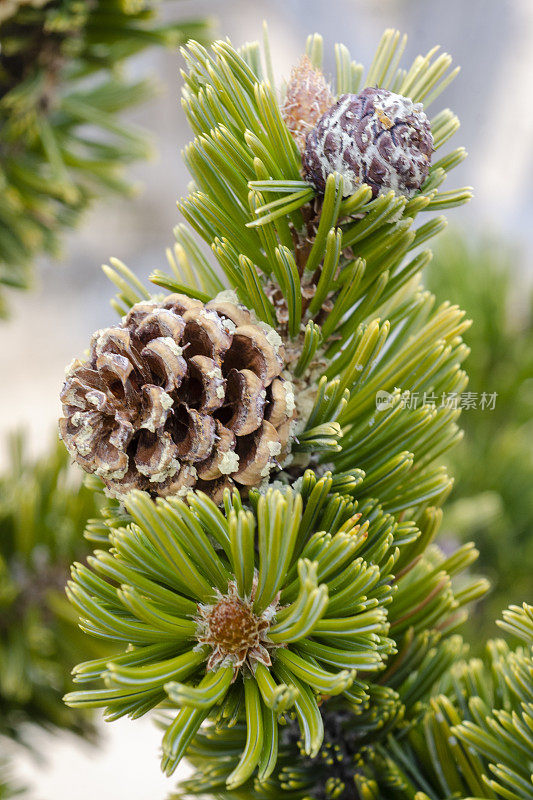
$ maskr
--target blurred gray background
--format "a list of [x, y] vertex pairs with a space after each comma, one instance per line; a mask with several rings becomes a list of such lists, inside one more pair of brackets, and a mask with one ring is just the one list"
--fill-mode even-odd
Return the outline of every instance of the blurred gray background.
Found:
[[[397, 27], [410, 35], [404, 63], [438, 43], [463, 67], [460, 75], [437, 102], [435, 108], [451, 106], [463, 123], [451, 146], [465, 145], [471, 156], [452, 173], [451, 186], [473, 185], [476, 198], [466, 207], [447, 213], [451, 221], [469, 231], [483, 231], [509, 239], [518, 247], [517, 278], [531, 280], [533, 181], [533, 0], [269, 0], [215, 0], [200, 2], [169, 0], [162, 8], [166, 18], [208, 15], [217, 19], [219, 36], [229, 36], [234, 45], [260, 37], [262, 19], [268, 22], [277, 75], [286, 76], [303, 50], [308, 33], [319, 31], [325, 36], [326, 72], [334, 75], [333, 44], [342, 40], [356, 59], [368, 65], [384, 27]], [[25, 429], [36, 452], [50, 440], [59, 411], [58, 395], [65, 365], [86, 348], [92, 331], [115, 321], [108, 302], [114, 291], [99, 269], [111, 255], [122, 259], [141, 277], [165, 265], [165, 248], [172, 243], [172, 229], [178, 220], [175, 199], [186, 191], [187, 177], [179, 152], [190, 136], [179, 103], [181, 59], [177, 53], [151, 53], [132, 64], [133, 73], [156, 75], [161, 89], [131, 120], [151, 132], [158, 155], [155, 161], [137, 166], [132, 172], [141, 190], [134, 201], [101, 201], [82, 226], [68, 238], [62, 263], [42, 263], [35, 292], [13, 297], [13, 319], [2, 327], [0, 413], [0, 442], [15, 425]], [[72, 779], [76, 775], [76, 800], [117, 797], [132, 800], [163, 800], [173, 783], [160, 776], [157, 755], [160, 733], [147, 720], [134, 723], [124, 721], [107, 726], [103, 749], [95, 751], [69, 739], [55, 738], [48, 743], [49, 764], [36, 764], [25, 756], [18, 763], [20, 777], [34, 786], [40, 800], [66, 800], [71, 797]]]

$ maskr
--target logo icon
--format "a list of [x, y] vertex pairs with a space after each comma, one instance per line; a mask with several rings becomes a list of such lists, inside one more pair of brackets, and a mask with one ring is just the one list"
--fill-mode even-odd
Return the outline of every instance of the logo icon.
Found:
[[393, 395], [385, 390], [379, 390], [376, 394], [376, 409], [379, 411], [387, 410], [393, 406]]

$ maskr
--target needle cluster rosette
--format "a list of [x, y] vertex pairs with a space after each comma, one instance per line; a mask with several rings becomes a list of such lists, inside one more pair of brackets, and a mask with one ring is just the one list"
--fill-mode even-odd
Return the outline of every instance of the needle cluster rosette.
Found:
[[[203, 721], [208, 717], [226, 726], [242, 718], [245, 722], [245, 741], [227, 783], [234, 787], [244, 783], [257, 769], [261, 775], [271, 774], [277, 759], [278, 724], [297, 718], [305, 752], [315, 756], [324, 740], [320, 704], [323, 697], [343, 694], [354, 703], [365, 697], [365, 675], [379, 670], [394, 647], [389, 639], [386, 607], [394, 595], [389, 570], [394, 556], [395, 520], [370, 503], [361, 514], [347, 498], [329, 494], [331, 474], [318, 481], [309, 470], [301, 493], [289, 488], [250, 493], [251, 508], [244, 508], [238, 492], [225, 492], [224, 513], [203, 493], [191, 491], [185, 500], [175, 497], [153, 500], [145, 493], [133, 491], [125, 499], [125, 512], [108, 522], [110, 550], [96, 552], [85, 565], [75, 564], [67, 594], [79, 613], [82, 630], [120, 645], [124, 650], [114, 657], [80, 664], [74, 671], [74, 681], [98, 685], [66, 696], [67, 704], [79, 707], [105, 707], [109, 721], [127, 714], [137, 718], [158, 705], [179, 710], [169, 722], [163, 740], [163, 769], [172, 774]], [[374, 557], [379, 552], [379, 563], [365, 560], [368, 540]]]
[[281, 375], [284, 368], [284, 350], [280, 336], [266, 324], [257, 321], [245, 307], [221, 295], [206, 304], [181, 294], [172, 294], [160, 301], [137, 302], [118, 325], [94, 333], [87, 361], [75, 360], [68, 369], [61, 395], [64, 416], [60, 420], [61, 437], [73, 458], [88, 472], [100, 476], [111, 493], [119, 497], [134, 489], [147, 490], [153, 497], [183, 494], [195, 486], [219, 502], [226, 487], [246, 488], [259, 485], [288, 452], [295, 406], [292, 382]]
[[344, 195], [352, 195], [363, 183], [370, 186], [374, 196], [392, 189], [398, 195], [412, 196], [421, 187], [428, 176], [433, 150], [433, 140], [430, 123], [421, 104], [386, 89], [369, 87], [357, 94], [345, 94], [323, 115], [307, 138], [303, 162], [305, 175], [318, 191], [324, 192], [328, 175], [336, 172], [344, 177]]

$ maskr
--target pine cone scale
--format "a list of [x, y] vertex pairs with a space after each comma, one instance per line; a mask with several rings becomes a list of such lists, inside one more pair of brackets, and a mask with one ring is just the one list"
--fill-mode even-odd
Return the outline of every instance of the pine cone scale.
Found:
[[228, 375], [227, 384], [227, 408], [231, 415], [229, 419], [225, 422], [225, 426], [236, 435], [243, 436], [253, 432], [259, 427], [263, 418], [266, 394], [263, 382], [255, 373], [248, 369], [238, 370], [232, 369]]
[[127, 380], [133, 369], [133, 365], [125, 356], [114, 353], [104, 353], [97, 358], [97, 373], [106, 381], [111, 382], [115, 380], [120, 380], [123, 386], [125, 385]]
[[119, 411], [115, 415], [115, 419], [116, 425], [109, 438], [110, 444], [120, 450], [126, 449], [130, 442], [135, 432], [133, 425], [130, 421], [121, 417]]
[[139, 472], [151, 479], [161, 481], [175, 474], [179, 466], [177, 448], [168, 432], [164, 431], [158, 436], [147, 433], [142, 433], [138, 440], [135, 456], [135, 464]]
[[289, 407], [289, 399], [282, 379], [276, 378], [271, 385], [271, 401], [266, 413], [265, 417], [273, 426], [277, 427], [283, 423], [287, 418], [291, 416], [292, 412]]
[[214, 359], [201, 355], [196, 355], [188, 360], [189, 373], [186, 393], [190, 404], [197, 399], [199, 412], [206, 414], [211, 414], [223, 405], [226, 392], [226, 382], [222, 375], [220, 365]]
[[181, 354], [181, 349], [176, 344], [174, 340], [169, 337], [155, 339], [144, 347], [140, 355], [142, 362], [150, 366], [152, 373], [161, 378], [165, 383], [165, 391], [171, 391], [179, 387], [187, 372], [187, 365], [185, 360]]
[[209, 456], [202, 462], [197, 465], [198, 477], [205, 481], [217, 480], [223, 476], [232, 473], [238, 466], [238, 457], [235, 451], [236, 435], [217, 420], [216, 425], [215, 444]]
[[239, 468], [234, 477], [242, 484], [251, 486], [256, 485], [263, 479], [268, 476], [268, 466], [271, 460], [281, 453], [282, 447], [281, 441], [276, 428], [264, 419], [260, 429], [237, 440], [237, 452], [239, 456]]
[[226, 331], [219, 316], [214, 312], [208, 311], [203, 306], [200, 311], [193, 309], [184, 314], [185, 328], [183, 334], [184, 347], [188, 360], [195, 355], [201, 355], [209, 357], [217, 361], [221, 361], [232, 344], [231, 338]]
[[[246, 363], [248, 369], [254, 372], [263, 382], [270, 383], [280, 372], [283, 366], [284, 351], [281, 343], [281, 339], [272, 329], [270, 337], [266, 335], [262, 329], [255, 325], [243, 325], [237, 327], [233, 335], [232, 347], [224, 363], [227, 370], [237, 364]], [[278, 341], [272, 337], [277, 337]]]
[[[180, 404], [175, 415], [175, 438], [177, 442], [177, 452], [180, 457], [185, 457], [191, 462], [203, 461], [211, 452], [215, 443], [215, 421], [213, 417], [204, 415], [192, 408], [188, 408], [185, 404]], [[186, 436], [181, 438], [184, 431]]]

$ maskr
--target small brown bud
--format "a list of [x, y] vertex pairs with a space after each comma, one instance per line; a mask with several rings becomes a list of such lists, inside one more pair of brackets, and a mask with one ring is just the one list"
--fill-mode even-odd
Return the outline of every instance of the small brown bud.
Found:
[[282, 108], [282, 116], [301, 152], [304, 151], [307, 137], [325, 111], [333, 104], [335, 100], [329, 85], [326, 81], [322, 72], [314, 67], [308, 56], [304, 55], [293, 69], [287, 88], [285, 101]]
[[279, 596], [262, 613], [256, 614], [252, 608], [257, 586], [257, 575], [255, 575], [250, 598], [244, 598], [240, 596], [235, 582], [230, 580], [227, 594], [217, 593], [216, 603], [209, 605], [198, 605], [197, 624], [197, 639], [200, 644], [208, 645], [212, 650], [207, 666], [208, 670], [214, 670], [223, 664], [232, 664], [236, 672], [245, 664], [252, 670], [258, 662], [271, 666], [270, 652], [276, 647], [268, 638], [268, 632], [278, 609]]

